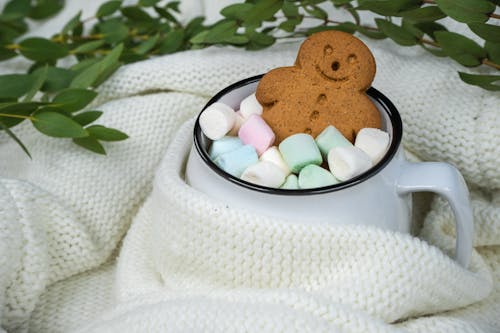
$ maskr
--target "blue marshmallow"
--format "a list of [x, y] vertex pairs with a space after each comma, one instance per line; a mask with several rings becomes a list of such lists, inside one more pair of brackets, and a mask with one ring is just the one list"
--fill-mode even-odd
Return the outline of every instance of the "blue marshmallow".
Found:
[[236, 177], [240, 177], [247, 167], [258, 162], [258, 156], [256, 151], [254, 147], [250, 145], [245, 145], [236, 149], [222, 154], [217, 157], [214, 162], [217, 166], [226, 172]]
[[232, 136], [225, 136], [220, 139], [213, 141], [209, 149], [209, 155], [212, 160], [216, 159], [221, 154], [235, 150], [243, 146], [242, 141], [238, 137]]

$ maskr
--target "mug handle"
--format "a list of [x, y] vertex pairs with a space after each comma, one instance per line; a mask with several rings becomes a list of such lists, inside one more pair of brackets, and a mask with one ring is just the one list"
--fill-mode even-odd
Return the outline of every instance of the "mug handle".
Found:
[[416, 163], [406, 162], [401, 169], [402, 171], [397, 183], [397, 193], [401, 195], [413, 192], [426, 191], [437, 193], [447, 199], [451, 207], [455, 217], [456, 240], [455, 253], [455, 259], [462, 267], [467, 268], [472, 252], [473, 228], [473, 221], [472, 210], [470, 204], [468, 188], [462, 176], [458, 170], [450, 164], [438, 162], [428, 162]]

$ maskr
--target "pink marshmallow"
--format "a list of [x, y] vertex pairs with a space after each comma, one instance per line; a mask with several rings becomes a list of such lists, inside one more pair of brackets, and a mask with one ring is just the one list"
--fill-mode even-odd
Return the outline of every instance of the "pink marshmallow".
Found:
[[239, 130], [238, 135], [241, 140], [244, 144], [248, 144], [253, 146], [256, 150], [259, 156], [267, 150], [274, 143], [275, 137], [274, 133], [267, 123], [262, 119], [262, 117], [256, 114], [251, 114], [248, 118], [241, 126]]

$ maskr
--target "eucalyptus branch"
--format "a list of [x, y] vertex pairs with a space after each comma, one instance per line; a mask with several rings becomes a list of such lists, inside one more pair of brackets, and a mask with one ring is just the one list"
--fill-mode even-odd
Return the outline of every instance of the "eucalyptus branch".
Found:
[[[94, 14], [83, 20], [77, 12], [59, 32], [55, 31], [51, 38], [24, 38], [27, 28], [26, 19], [48, 19], [62, 9], [61, 1], [34, 2], [26, 0], [10, 0], [1, 12], [3, 27], [0, 34], [0, 61], [22, 56], [33, 63], [27, 73], [0, 75], [0, 129], [10, 137], [29, 155], [28, 150], [14, 132], [16, 126], [24, 121], [30, 121], [36, 130], [48, 136], [72, 139], [74, 143], [93, 152], [105, 154], [104, 142], [125, 140], [127, 135], [118, 130], [95, 124], [103, 112], [94, 110], [88, 110], [88, 106], [97, 95], [96, 88], [123, 64], [144, 60], [155, 56], [216, 45], [227, 45], [253, 50], [269, 47], [279, 40], [302, 38], [322, 30], [339, 30], [376, 39], [388, 38], [402, 46], [419, 46], [436, 56], [448, 57], [466, 67], [486, 66], [500, 71], [500, 27], [485, 23], [492, 18], [499, 19], [500, 15], [494, 13], [497, 0], [460, 0], [461, 6], [451, 6], [448, 0], [394, 0], [388, 1], [322, 0], [257, 0], [241, 2], [226, 7], [220, 12], [224, 18], [212, 24], [206, 24], [201, 16], [183, 24], [177, 19], [179, 2], [163, 0], [138, 0], [137, 5], [125, 5], [119, 0], [113, 0], [103, 3]], [[460, 77], [465, 83], [498, 92], [500, 75], [478, 75], [459, 72]], [[468, 24], [471, 31], [484, 41], [483, 45], [457, 33], [448, 31], [438, 20], [446, 17]], [[349, 11], [352, 21], [339, 21], [330, 16], [337, 7]], [[358, 12], [364, 10], [379, 14], [373, 22], [362, 22]], [[61, 67], [59, 61], [70, 56], [76, 63], [69, 68]], [[317, 26], [306, 28], [302, 23], [304, 19], [319, 21]]]

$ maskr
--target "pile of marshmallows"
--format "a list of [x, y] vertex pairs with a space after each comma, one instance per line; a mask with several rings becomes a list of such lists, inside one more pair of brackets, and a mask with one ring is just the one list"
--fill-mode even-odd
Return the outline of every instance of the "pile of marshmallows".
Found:
[[[218, 102], [212, 104], [201, 113], [199, 121], [202, 132], [213, 141], [209, 149], [210, 158], [220, 168], [226, 172], [245, 181], [270, 188], [295, 189], [307, 189], [327, 186], [348, 180], [368, 170], [383, 157], [389, 145], [389, 135], [384, 131], [373, 128], [363, 128], [357, 134], [354, 145], [348, 140], [333, 126], [328, 126], [314, 139], [311, 135], [304, 133], [293, 134], [285, 139], [278, 146], [273, 146], [275, 135], [270, 127], [261, 116], [263, 109], [253, 94], [243, 99], [237, 112], [228, 105]], [[324, 157], [327, 161], [329, 170], [321, 167]]]

